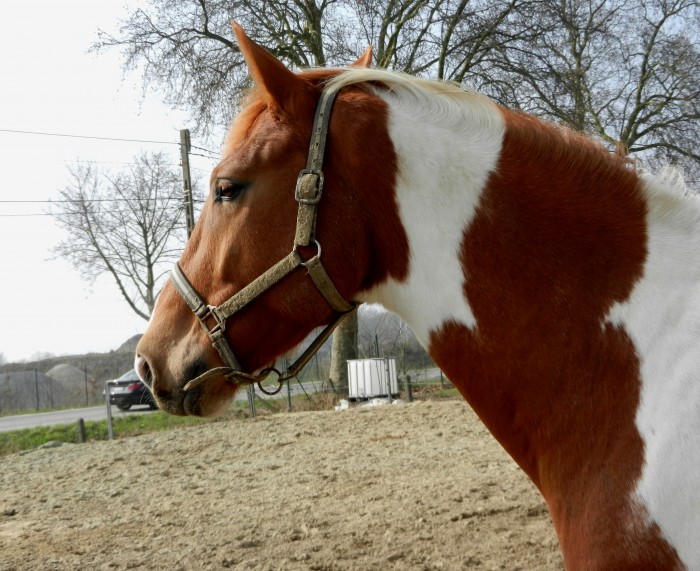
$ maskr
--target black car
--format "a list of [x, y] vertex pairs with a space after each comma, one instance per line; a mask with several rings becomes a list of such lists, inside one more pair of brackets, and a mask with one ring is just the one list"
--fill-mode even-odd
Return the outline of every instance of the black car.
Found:
[[109, 400], [110, 404], [116, 405], [119, 409], [124, 411], [128, 410], [134, 405], [147, 405], [152, 409], [156, 409], [157, 406], [150, 391], [142, 382], [133, 369], [109, 383], [110, 398]]

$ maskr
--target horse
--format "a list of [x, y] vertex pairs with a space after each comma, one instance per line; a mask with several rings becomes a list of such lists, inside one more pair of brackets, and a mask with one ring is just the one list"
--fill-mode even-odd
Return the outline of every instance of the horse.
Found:
[[362, 302], [378, 303], [404, 320], [494, 436], [538, 488], [547, 504], [568, 570], [700, 569], [700, 207], [671, 170], [648, 174], [583, 135], [501, 106], [484, 95], [447, 84], [367, 67], [367, 55], [348, 68], [291, 71], [234, 25], [234, 31], [254, 84], [222, 147], [222, 158], [211, 174], [211, 191], [185, 250], [161, 293], [147, 329], [137, 348], [136, 367], [163, 409], [175, 414], [214, 415], [223, 409], [240, 387], [269, 373], [276, 357], [296, 347], [314, 328], [335, 322]]

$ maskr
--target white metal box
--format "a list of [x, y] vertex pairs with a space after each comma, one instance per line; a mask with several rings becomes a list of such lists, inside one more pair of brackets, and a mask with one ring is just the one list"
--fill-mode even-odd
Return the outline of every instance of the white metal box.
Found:
[[347, 360], [348, 371], [349, 399], [362, 399], [386, 396], [390, 393], [395, 396], [399, 394], [396, 364], [395, 358], [375, 358], [371, 359]]

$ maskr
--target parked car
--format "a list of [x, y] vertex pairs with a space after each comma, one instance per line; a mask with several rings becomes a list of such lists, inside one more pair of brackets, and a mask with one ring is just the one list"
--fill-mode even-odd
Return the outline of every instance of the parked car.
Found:
[[133, 369], [132, 369], [114, 381], [110, 381], [109, 386], [110, 396], [109, 400], [110, 404], [116, 405], [119, 409], [124, 411], [128, 410], [134, 405], [147, 405], [152, 409], [156, 409], [157, 406], [149, 389], [141, 381]]

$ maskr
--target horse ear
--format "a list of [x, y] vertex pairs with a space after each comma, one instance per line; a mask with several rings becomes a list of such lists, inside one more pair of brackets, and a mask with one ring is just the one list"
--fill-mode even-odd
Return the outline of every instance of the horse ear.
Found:
[[366, 49], [362, 55], [355, 62], [351, 64], [351, 67], [370, 68], [372, 61], [373, 49], [371, 45], [366, 48]]
[[252, 78], [270, 97], [274, 102], [282, 107], [295, 88], [303, 88], [304, 84], [298, 77], [268, 51], [260, 46], [248, 37], [241, 26], [233, 21], [232, 26], [240, 50], [245, 60]]

